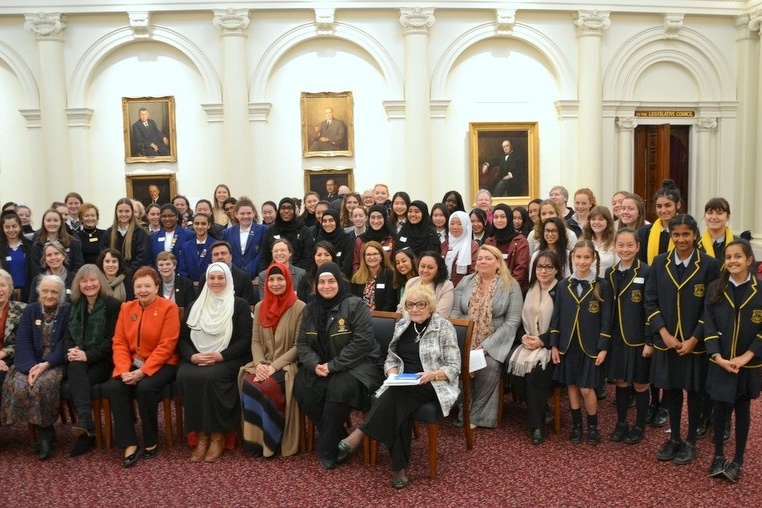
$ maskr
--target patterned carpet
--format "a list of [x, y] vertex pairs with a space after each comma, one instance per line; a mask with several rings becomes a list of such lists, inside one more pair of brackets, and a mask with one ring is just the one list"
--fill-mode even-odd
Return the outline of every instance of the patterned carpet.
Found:
[[[609, 397], [599, 405], [604, 438], [599, 446], [573, 445], [566, 440], [570, 418], [566, 406], [562, 412], [564, 423], [560, 435], [550, 434], [544, 445], [532, 446], [524, 423], [525, 407], [510, 403], [506, 408], [506, 419], [497, 430], [476, 429], [473, 451], [466, 451], [462, 432], [447, 421], [440, 429], [438, 480], [430, 481], [428, 475], [426, 433], [414, 442], [408, 488], [398, 492], [390, 487], [390, 459], [381, 446], [377, 466], [363, 466], [361, 452], [335, 471], [321, 471], [316, 454], [299, 455], [289, 458], [251, 459], [239, 447], [214, 464], [189, 463], [190, 447], [162, 448], [153, 460], [142, 460], [131, 469], [121, 468], [122, 450], [97, 450], [73, 460], [67, 456], [74, 440], [67, 426], [57, 425], [58, 444], [53, 458], [41, 463], [29, 452], [26, 427], [0, 428], [0, 506], [27, 507], [43, 505], [56, 506], [251, 506], [264, 507], [423, 506], [427, 507], [568, 506], [752, 506], [759, 502], [759, 486], [762, 481], [761, 455], [762, 403], [755, 401], [752, 406], [752, 425], [743, 474], [738, 485], [706, 476], [713, 450], [710, 440], [700, 440], [696, 462], [684, 467], [657, 461], [654, 454], [667, 436], [664, 429], [649, 429], [645, 441], [632, 447], [606, 440], [614, 425], [613, 388], [609, 385]], [[733, 438], [726, 446], [726, 455], [732, 456]]]

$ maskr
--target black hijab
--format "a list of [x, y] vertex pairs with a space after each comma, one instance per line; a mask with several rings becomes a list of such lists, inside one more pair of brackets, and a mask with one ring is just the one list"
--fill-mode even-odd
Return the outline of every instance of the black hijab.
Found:
[[[368, 213], [368, 225], [365, 232], [360, 237], [363, 242], [366, 243], [370, 241], [374, 241], [381, 243], [390, 236], [394, 237], [397, 232], [392, 230], [388, 223], [387, 210], [384, 205], [374, 204], [376, 205], [371, 206]], [[374, 212], [378, 212], [384, 217], [384, 224], [382, 228], [377, 230], [373, 229], [370, 223], [370, 215]]]
[[[274, 223], [275, 229], [280, 235], [289, 235], [300, 230], [303, 225], [296, 215], [297, 209], [295, 201], [291, 198], [286, 197], [280, 200]], [[287, 203], [292, 205], [294, 212], [293, 220], [287, 222], [282, 219], [280, 212], [281, 207]]]
[[[493, 220], [492, 229], [497, 245], [504, 245], [508, 243], [518, 234], [513, 225], [513, 217], [511, 208], [502, 202], [494, 207], [493, 214]], [[494, 223], [494, 211], [498, 210], [502, 210], [505, 214], [507, 219], [507, 224], [505, 228], [499, 230]]]
[[338, 248], [341, 241], [346, 234], [341, 225], [339, 211], [334, 209], [328, 209], [323, 213], [323, 217], [330, 216], [334, 218], [336, 226], [332, 233], [327, 233], [322, 226], [322, 218], [320, 224], [316, 226], [315, 235], [315, 241], [325, 240], [331, 243], [334, 247]]
[[[328, 262], [318, 267], [315, 280], [316, 287], [315, 296], [315, 310], [317, 321], [317, 331], [320, 342], [328, 343], [327, 331], [327, 327], [331, 314], [331, 310], [345, 299], [350, 297], [351, 295], [348, 285], [341, 273], [341, 271], [337, 264], [333, 262]], [[320, 277], [325, 274], [331, 274], [337, 280], [339, 287], [337, 294], [332, 298], [328, 299], [323, 297], [317, 289]]]
[[[411, 202], [409, 207], [416, 207], [421, 211], [422, 217], [420, 222], [413, 224], [408, 219], [403, 225], [397, 238], [403, 244], [409, 247], [417, 254], [429, 249], [431, 244], [431, 238], [434, 237], [437, 243], [436, 233], [430, 218], [428, 207], [424, 201], [416, 200]], [[403, 238], [407, 239], [404, 241], [400, 240]]]

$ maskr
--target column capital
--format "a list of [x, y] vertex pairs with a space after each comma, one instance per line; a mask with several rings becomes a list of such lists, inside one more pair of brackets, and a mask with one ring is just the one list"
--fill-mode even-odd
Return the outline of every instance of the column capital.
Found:
[[62, 33], [66, 26], [66, 15], [61, 13], [43, 12], [33, 14], [25, 14], [25, 19], [24, 28], [29, 32], [35, 35], [38, 40], [44, 39], [51, 40], [62, 40], [63, 36]]
[[405, 100], [394, 100], [392, 101], [383, 101], [383, 107], [385, 108], [387, 115], [387, 119], [392, 120], [400, 120], [405, 119], [406, 105]]
[[576, 25], [579, 31], [579, 35], [586, 36], [599, 36], [610, 27], [611, 23], [610, 16], [610, 11], [586, 10], [579, 10], [574, 14], [575, 18], [574, 24]]
[[151, 39], [150, 12], [146, 11], [134, 11], [128, 12], [129, 20], [129, 24], [133, 32], [134, 39]]
[[242, 9], [229, 8], [225, 9], [214, 9], [214, 16], [213, 23], [214, 27], [221, 31], [222, 36], [232, 35], [245, 36], [245, 31], [250, 22], [249, 15], [249, 9]]
[[699, 131], [711, 131], [716, 129], [718, 125], [717, 118], [715, 117], [697, 117], [695, 123]]
[[272, 108], [272, 103], [249, 103], [248, 107], [249, 109], [249, 122], [257, 122], [266, 123], [268, 120], [269, 114]]
[[638, 125], [636, 117], [616, 117], [616, 126], [618, 130], [623, 131], [630, 131], [635, 129]]
[[682, 30], [684, 21], [684, 14], [664, 14], [664, 39], [677, 39], [681, 30]]
[[22, 109], [18, 110], [22, 117], [26, 120], [28, 128], [40, 129], [42, 125], [42, 114], [40, 109]]
[[69, 127], [77, 127], [89, 129], [92, 116], [94, 110], [90, 108], [67, 108], [66, 113]]
[[416, 7], [410, 8], [404, 7], [400, 9], [400, 22], [403, 26], [405, 35], [412, 34], [427, 34], [429, 28], [433, 25], [435, 21], [433, 8], [426, 8]]
[[516, 18], [516, 9], [504, 9], [496, 9], [496, 20], [495, 22], [497, 34], [504, 35], [511, 35], [514, 29]]
[[761, 27], [762, 23], [762, 9], [760, 10], [756, 10], [750, 13], [748, 17], [748, 29], [753, 32], [760, 32]]

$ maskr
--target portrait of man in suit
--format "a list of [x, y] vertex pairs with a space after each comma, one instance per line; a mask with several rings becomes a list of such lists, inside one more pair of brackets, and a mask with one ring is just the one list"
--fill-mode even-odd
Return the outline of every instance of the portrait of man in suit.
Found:
[[[304, 157], [329, 157], [350, 156], [354, 155], [354, 133], [353, 96], [351, 91], [342, 92], [301, 92], [301, 124], [302, 152]], [[324, 195], [324, 188], [319, 190], [320, 195]]]
[[481, 173], [486, 175], [491, 169], [494, 173], [494, 186], [490, 189], [494, 197], [517, 196], [526, 195], [527, 169], [526, 162], [515, 150], [512, 143], [509, 139], [504, 139], [501, 144], [503, 154], [498, 158], [483, 162], [481, 166]]
[[151, 157], [160, 156], [170, 156], [169, 142], [168, 138], [158, 127], [155, 121], [149, 118], [149, 112], [147, 108], [141, 107], [138, 113], [139, 119], [132, 125], [131, 132], [131, 139], [133, 146], [133, 156], [140, 156]]
[[346, 124], [341, 120], [334, 118], [333, 108], [329, 107], [324, 110], [325, 118], [319, 125], [314, 126], [311, 138], [310, 151], [339, 151], [347, 149], [347, 133]]
[[177, 161], [177, 137], [175, 117], [175, 99], [172, 95], [162, 97], [122, 97], [123, 131], [126, 163], [164, 163]]

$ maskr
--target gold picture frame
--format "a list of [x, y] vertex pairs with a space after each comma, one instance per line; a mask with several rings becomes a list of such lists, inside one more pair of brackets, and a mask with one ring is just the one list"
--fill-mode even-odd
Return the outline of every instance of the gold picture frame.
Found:
[[[175, 100], [173, 96], [163, 97], [140, 97], [134, 98], [122, 97], [124, 146], [125, 150], [125, 163], [134, 163], [177, 162], [177, 151], [175, 109]], [[146, 119], [141, 115], [144, 109], [146, 113]]]
[[[523, 122], [519, 123], [469, 123], [470, 154], [471, 198], [473, 203], [479, 190], [485, 188], [492, 193], [494, 203], [505, 203], [511, 206], [526, 206], [529, 201], [538, 195], [539, 183], [539, 131], [537, 122]], [[507, 154], [505, 150], [506, 141], [510, 150]]]
[[304, 193], [312, 191], [317, 192], [321, 197], [325, 195], [326, 191], [326, 182], [330, 179], [334, 179], [336, 192], [341, 185], [345, 185], [354, 190], [354, 178], [352, 169], [346, 169], [332, 169], [318, 170], [304, 169]]
[[[128, 198], [138, 200], [145, 206], [153, 202], [155, 202], [160, 205], [171, 203], [171, 198], [177, 194], [176, 174], [173, 173], [169, 174], [133, 175], [126, 175], [126, 194]], [[159, 197], [154, 201], [150, 193], [150, 187], [154, 185], [159, 188]]]
[[323, 92], [317, 93], [301, 92], [301, 124], [303, 157], [314, 157], [354, 156], [353, 94], [349, 91], [343, 92]]

